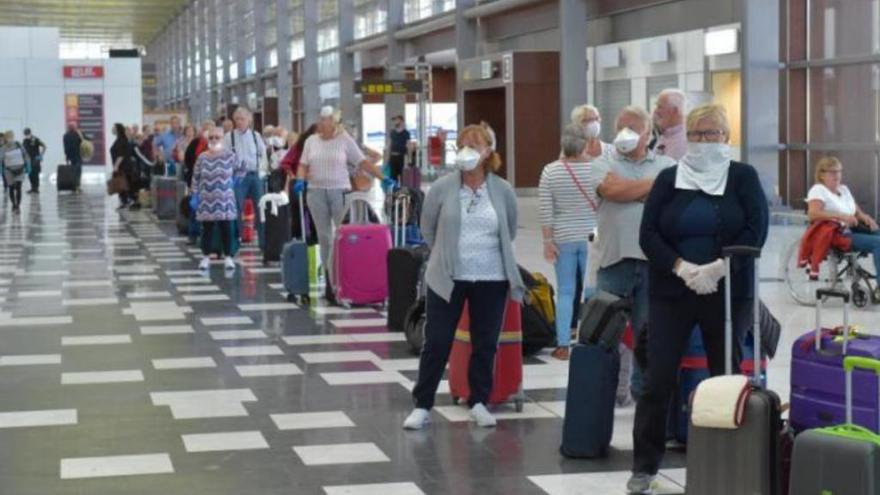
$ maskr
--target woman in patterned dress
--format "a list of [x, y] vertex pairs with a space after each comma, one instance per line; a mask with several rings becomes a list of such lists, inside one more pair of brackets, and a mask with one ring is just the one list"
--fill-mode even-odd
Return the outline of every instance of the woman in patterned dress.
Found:
[[198, 268], [206, 271], [210, 265], [210, 255], [214, 241], [214, 236], [219, 234], [221, 241], [221, 250], [225, 260], [225, 269], [235, 270], [232, 248], [232, 236], [233, 222], [238, 216], [234, 186], [235, 179], [244, 176], [246, 170], [244, 164], [233, 151], [225, 149], [223, 131], [221, 127], [210, 131], [208, 138], [208, 150], [200, 155], [196, 162], [193, 173], [192, 184], [196, 205], [196, 219], [202, 223], [201, 248], [204, 256]]

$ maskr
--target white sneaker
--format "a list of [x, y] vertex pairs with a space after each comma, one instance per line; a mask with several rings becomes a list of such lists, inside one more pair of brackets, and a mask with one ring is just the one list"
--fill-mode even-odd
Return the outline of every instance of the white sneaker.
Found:
[[471, 408], [470, 413], [471, 418], [481, 427], [494, 427], [497, 423], [495, 418], [482, 403], [478, 403]]
[[236, 269], [236, 265], [232, 257], [226, 257], [224, 261], [224, 265], [225, 269], [232, 270]]
[[419, 430], [431, 422], [430, 411], [426, 409], [415, 408], [406, 419], [403, 425], [404, 429], [411, 430]]
[[207, 256], [202, 258], [201, 262], [199, 264], [199, 269], [205, 271], [203, 270], [208, 270], [210, 267], [210, 257], [207, 257]]

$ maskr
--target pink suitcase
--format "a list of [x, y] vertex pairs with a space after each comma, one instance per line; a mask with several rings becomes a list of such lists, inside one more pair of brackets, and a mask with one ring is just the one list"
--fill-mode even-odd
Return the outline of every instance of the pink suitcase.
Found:
[[386, 225], [374, 224], [348, 224], [340, 226], [336, 233], [333, 250], [333, 284], [337, 301], [344, 306], [374, 304], [383, 304], [388, 296], [387, 265], [387, 253], [393, 247], [390, 229]]

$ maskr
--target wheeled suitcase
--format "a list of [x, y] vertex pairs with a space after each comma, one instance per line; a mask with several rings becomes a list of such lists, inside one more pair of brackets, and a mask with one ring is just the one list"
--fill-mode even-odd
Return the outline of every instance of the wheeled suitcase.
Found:
[[[840, 291], [821, 289], [817, 291], [816, 320], [816, 329], [801, 336], [793, 343], [790, 380], [791, 388], [791, 403], [790, 420], [794, 431], [842, 424], [845, 419], [845, 398], [842, 393], [845, 377], [843, 366], [843, 356], [857, 356], [880, 359], [880, 336], [841, 331], [849, 328], [849, 294]], [[858, 373], [853, 384], [855, 389], [853, 409], [854, 423], [878, 432], [878, 415], [879, 411], [875, 380]], [[844, 324], [842, 328], [822, 329], [821, 318], [823, 302], [827, 298], [842, 299], [844, 303]], [[843, 333], [850, 333], [845, 339]]]
[[282, 251], [285, 245], [291, 238], [290, 203], [277, 207], [277, 214], [273, 213], [271, 205], [266, 205], [265, 217], [265, 221], [263, 225], [263, 243], [262, 247], [263, 259], [264, 264], [280, 261]]
[[[379, 224], [345, 224], [338, 228], [335, 236], [332, 257], [332, 284], [336, 300], [344, 306], [376, 304], [384, 303], [388, 295], [387, 255], [392, 246], [391, 233], [388, 226]], [[352, 208], [361, 201], [366, 213], [371, 211], [368, 201], [358, 197], [351, 196], [346, 216], [352, 215]]]
[[418, 167], [412, 166], [405, 166], [403, 169], [401, 179], [401, 185], [415, 190], [421, 190], [421, 171]]
[[[282, 283], [287, 293], [287, 300], [293, 302], [298, 298], [308, 303], [310, 290], [309, 248], [304, 238], [295, 238], [284, 244], [281, 254], [281, 261]], [[304, 215], [304, 210], [302, 198], [302, 194], [299, 194], [298, 209], [301, 220]]]
[[415, 302], [418, 296], [423, 267], [428, 257], [428, 250], [424, 247], [407, 247], [406, 226], [402, 212], [405, 206], [404, 201], [395, 202], [393, 221], [394, 242], [395, 247], [388, 252], [387, 259], [388, 296], [387, 319], [387, 330], [400, 332], [404, 331], [406, 315], [410, 308]]
[[172, 177], [153, 177], [152, 182], [152, 190], [154, 194], [154, 202], [153, 206], [157, 218], [161, 220], [173, 220], [177, 218], [180, 200], [183, 195], [178, 192], [178, 188], [183, 188], [185, 193], [185, 184]]
[[[856, 378], [878, 382], [877, 377], [880, 373], [880, 361], [862, 357], [845, 357], [842, 362], [845, 372], [846, 424], [838, 426], [809, 430], [797, 436], [794, 446], [790, 482], [792, 495], [809, 494], [874, 495], [880, 493], [880, 436], [866, 428], [853, 424], [853, 384]], [[870, 374], [865, 372], [854, 373], [856, 368], [874, 371]]]
[[[781, 403], [777, 394], [761, 387], [761, 367], [753, 366], [753, 380], [751, 393], [746, 403], [743, 424], [735, 429], [726, 429], [698, 427], [691, 422], [688, 434], [687, 473], [687, 492], [694, 494], [731, 495], [755, 494], [768, 495], [780, 495], [781, 463], [780, 447], [784, 423], [781, 417]], [[757, 263], [761, 249], [749, 246], [731, 246], [723, 249], [726, 268], [725, 291], [726, 374], [732, 374], [732, 346], [733, 326], [731, 314], [730, 285], [732, 256], [748, 256]], [[760, 310], [757, 301], [754, 305], [753, 330], [756, 342], [760, 342]], [[758, 270], [755, 270], [754, 297], [758, 301]], [[760, 354], [760, 346], [756, 346], [756, 355]]]
[[617, 347], [591, 343], [584, 344], [578, 343], [572, 348], [569, 364], [569, 373], [560, 453], [566, 457], [579, 458], [599, 458], [607, 455], [613, 433], [615, 401], [620, 365], [620, 355]]
[[190, 207], [190, 196], [188, 195], [179, 201], [176, 222], [178, 233], [182, 235], [189, 235], [190, 231], [190, 218], [193, 213]]
[[[524, 397], [522, 388], [523, 364], [521, 346], [521, 313], [519, 303], [509, 300], [506, 306], [495, 359], [493, 383], [488, 402], [492, 405], [513, 401], [517, 412], [523, 411]], [[449, 388], [454, 403], [466, 402], [470, 396], [470, 389], [468, 376], [472, 350], [470, 331], [469, 307], [467, 303], [463, 306], [462, 314], [458, 324], [449, 359], [448, 374]]]
[[56, 177], [56, 187], [58, 192], [65, 191], [75, 191], [77, 187], [76, 180], [76, 169], [71, 165], [61, 164], [57, 166]]
[[256, 228], [255, 207], [253, 203], [250, 199], [245, 199], [243, 206], [241, 238], [241, 243], [250, 243], [254, 241], [256, 237]]

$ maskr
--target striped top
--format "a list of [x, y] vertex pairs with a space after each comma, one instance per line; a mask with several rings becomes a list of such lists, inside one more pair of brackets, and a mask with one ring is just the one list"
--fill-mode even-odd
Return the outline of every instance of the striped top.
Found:
[[232, 177], [245, 175], [246, 166], [240, 158], [230, 150], [226, 150], [217, 156], [207, 152], [200, 155], [195, 163], [192, 181], [192, 190], [199, 195], [199, 202], [196, 213], [196, 219], [201, 222], [208, 221], [224, 221], [238, 219], [238, 213]]
[[549, 164], [543, 169], [539, 185], [539, 219], [542, 227], [553, 227], [553, 239], [555, 243], [586, 241], [590, 232], [597, 226], [597, 214], [593, 206], [599, 207], [599, 199], [594, 195], [595, 188], [589, 183], [589, 171], [590, 163], [582, 161], [568, 161], [571, 170], [584, 192], [583, 194], [561, 160]]
[[310, 187], [322, 189], [340, 189], [349, 190], [351, 186], [349, 176], [349, 165], [355, 166], [366, 159], [356, 142], [347, 133], [341, 132], [331, 139], [324, 139], [318, 134], [311, 135], [305, 142], [300, 160], [301, 164], [308, 167], [308, 179]]

